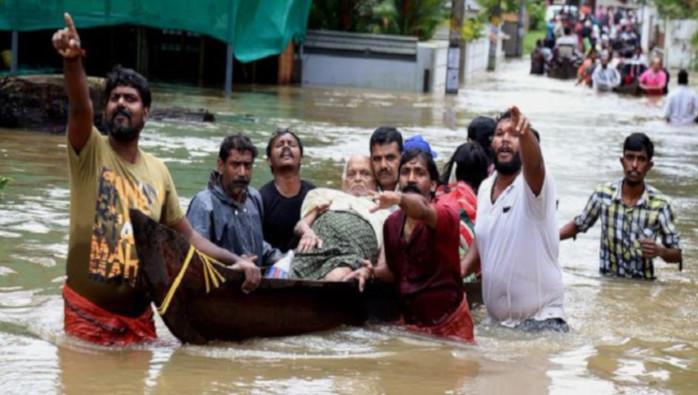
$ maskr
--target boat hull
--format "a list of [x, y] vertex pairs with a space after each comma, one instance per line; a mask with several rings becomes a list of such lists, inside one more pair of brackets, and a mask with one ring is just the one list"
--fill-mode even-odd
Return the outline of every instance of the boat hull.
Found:
[[[343, 325], [360, 325], [368, 321], [381, 322], [397, 321], [400, 317], [400, 306], [395, 287], [391, 284], [376, 282], [368, 283], [364, 292], [359, 292], [357, 283], [279, 279], [263, 279], [256, 290], [248, 294], [241, 292], [242, 274], [219, 264], [214, 264], [215, 269], [226, 281], [207, 291], [205, 287], [205, 263], [198, 255], [194, 254], [184, 272], [162, 317], [169, 330], [182, 342], [200, 344], [214, 340], [233, 341], [253, 337], [266, 337], [294, 335], [330, 329]], [[190, 247], [188, 242], [178, 233], [153, 221], [143, 214], [132, 209], [130, 213], [141, 269], [142, 282], [149, 292], [156, 306], [162, 307], [168, 293], [180, 273]], [[480, 283], [472, 283], [464, 288], [470, 303], [481, 303]]]

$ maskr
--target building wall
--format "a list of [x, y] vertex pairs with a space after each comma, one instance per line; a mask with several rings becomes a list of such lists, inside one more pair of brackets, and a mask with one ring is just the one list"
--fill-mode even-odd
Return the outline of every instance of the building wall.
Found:
[[464, 78], [466, 83], [478, 75], [486, 71], [487, 67], [489, 52], [489, 41], [487, 37], [484, 37], [477, 40], [467, 43], [465, 49], [465, 63]]
[[377, 89], [415, 91], [422, 91], [421, 77], [417, 79], [415, 62], [392, 59], [380, 59], [364, 57], [356, 57], [321, 54], [311, 54], [303, 53], [303, 64], [302, 81], [303, 85], [347, 86]]
[[383, 58], [376, 56], [327, 54], [321, 53], [303, 53], [302, 76], [302, 85], [346, 86], [376, 89], [424, 92], [425, 82], [425, 70], [428, 70], [427, 92], [441, 94], [445, 93], [448, 42], [442, 41], [432, 41], [417, 44], [417, 55], [415, 60], [407, 60], [392, 58]]
[[692, 37], [698, 30], [698, 21], [694, 20], [668, 20], [666, 26], [664, 52], [664, 62], [666, 67], [671, 68], [688, 68], [694, 59], [696, 49], [692, 48], [690, 41]]

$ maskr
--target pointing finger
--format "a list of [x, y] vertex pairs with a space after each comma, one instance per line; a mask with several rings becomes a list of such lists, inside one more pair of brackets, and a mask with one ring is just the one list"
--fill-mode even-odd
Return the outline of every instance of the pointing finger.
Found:
[[70, 14], [67, 12], [65, 12], [64, 15], [65, 24], [68, 30], [72, 33], [78, 34], [72, 18]]

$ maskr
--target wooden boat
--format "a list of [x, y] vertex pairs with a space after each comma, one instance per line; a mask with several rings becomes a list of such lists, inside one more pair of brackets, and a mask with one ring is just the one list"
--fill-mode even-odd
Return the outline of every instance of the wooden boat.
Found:
[[[255, 291], [245, 295], [241, 290], [243, 275], [192, 251], [195, 251], [179, 233], [157, 223], [137, 210], [130, 210], [130, 217], [139, 258], [142, 279], [169, 330], [182, 342], [200, 344], [213, 340], [240, 340], [245, 338], [293, 335], [329, 329], [344, 325], [360, 325], [368, 321], [388, 322], [399, 319], [399, 307], [397, 295], [392, 285], [378, 282], [369, 283], [363, 293], [358, 291], [357, 283], [279, 279], [264, 279]], [[482, 303], [480, 283], [470, 283], [465, 289], [470, 303]]]

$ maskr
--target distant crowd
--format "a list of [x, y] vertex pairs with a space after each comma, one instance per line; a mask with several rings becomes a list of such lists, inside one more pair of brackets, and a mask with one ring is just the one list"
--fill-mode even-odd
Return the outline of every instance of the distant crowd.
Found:
[[[643, 53], [637, 15], [635, 10], [600, 6], [594, 15], [587, 6], [578, 11], [576, 7], [565, 6], [548, 23], [545, 39], [538, 40], [536, 47], [531, 55], [531, 74], [561, 74], [557, 70], [562, 70], [567, 69], [576, 74], [577, 83], [602, 92], [611, 91], [624, 94], [665, 95], [669, 94], [670, 72], [664, 67], [660, 53], [654, 53], [650, 59]], [[665, 118], [672, 123], [682, 124], [698, 122], [698, 98], [694, 92], [688, 88], [688, 72], [680, 69], [678, 77], [679, 90], [668, 98], [665, 110]]]

